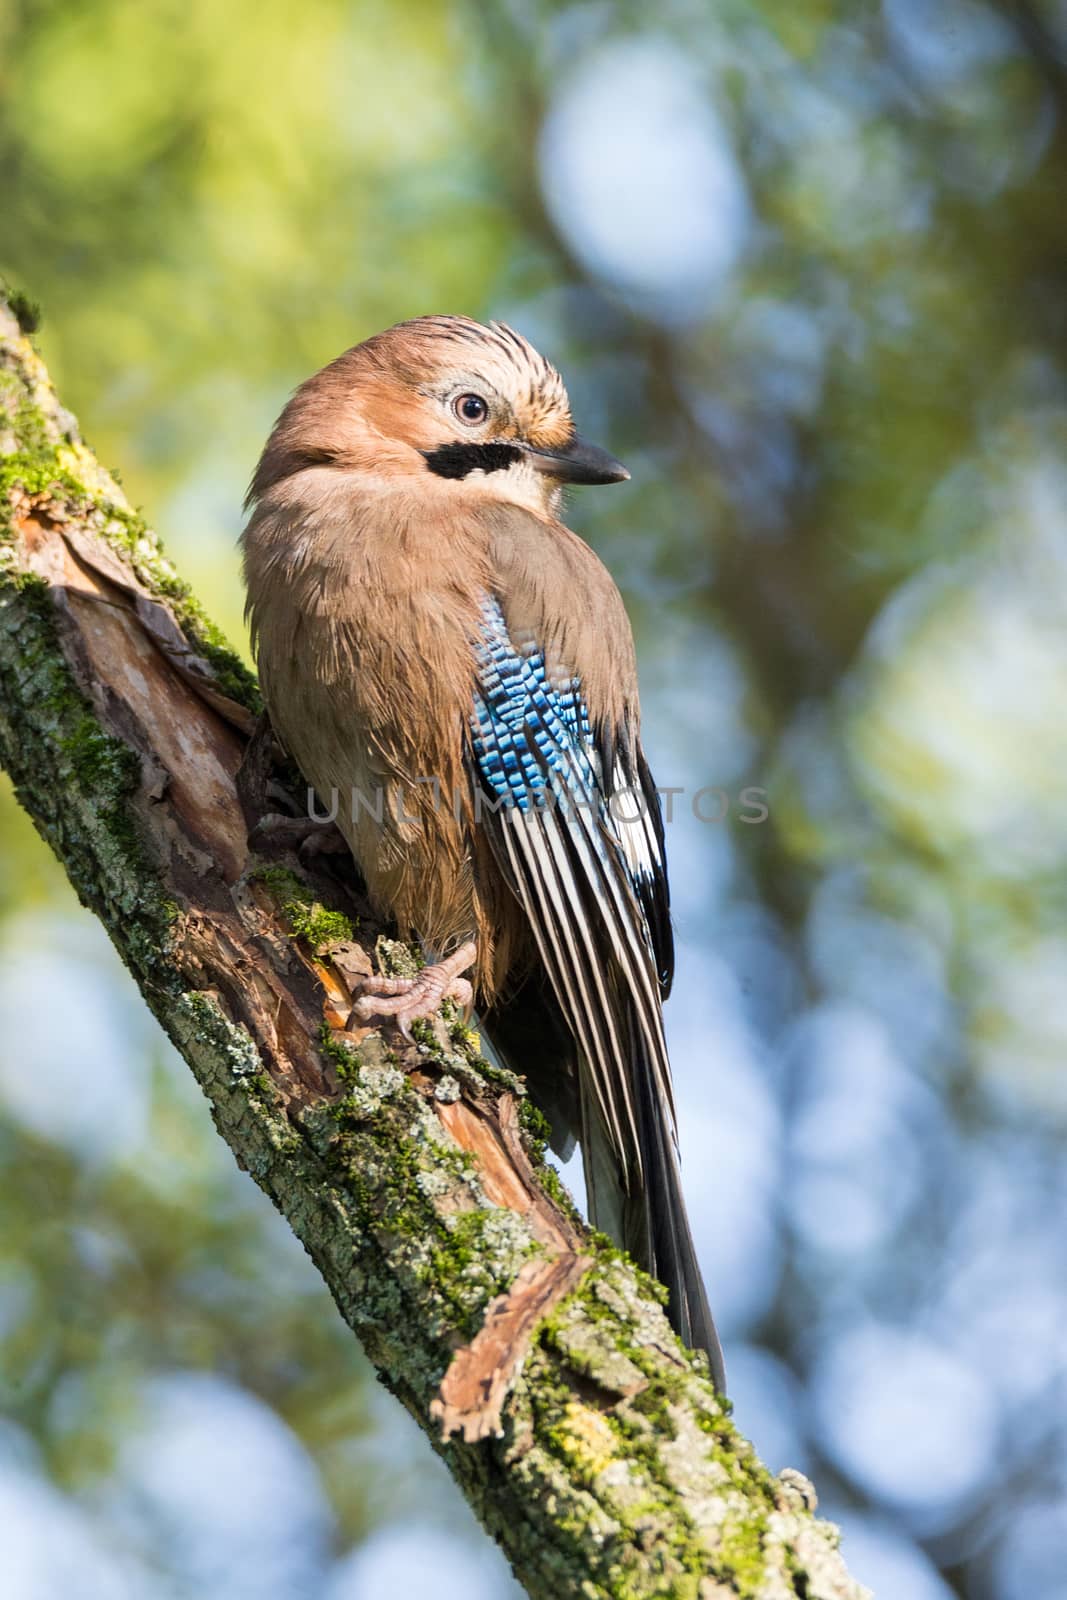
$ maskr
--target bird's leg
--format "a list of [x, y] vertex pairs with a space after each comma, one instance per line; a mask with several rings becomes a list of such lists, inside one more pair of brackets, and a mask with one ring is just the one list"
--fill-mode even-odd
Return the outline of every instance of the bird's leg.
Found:
[[310, 817], [296, 817], [275, 813], [268, 813], [262, 817], [248, 835], [249, 848], [260, 853], [282, 853], [288, 850], [295, 851], [305, 862], [323, 854], [336, 855], [350, 854], [350, 847], [334, 824], [320, 822]]
[[362, 994], [353, 1007], [348, 1026], [366, 1026], [372, 1018], [392, 1018], [409, 1039], [411, 1024], [417, 1019], [431, 1017], [445, 998], [452, 998], [462, 1007], [470, 1006], [473, 996], [472, 984], [460, 975], [472, 966], [477, 957], [477, 946], [469, 940], [452, 954], [433, 964], [425, 967], [413, 978], [374, 976], [364, 978], [360, 984]]
[[250, 849], [267, 854], [279, 854], [292, 849], [305, 860], [321, 854], [349, 854], [349, 846], [334, 823], [310, 814], [296, 814], [296, 796], [279, 778], [278, 771], [286, 757], [274, 734], [267, 713], [262, 713], [247, 746], [235, 779], [239, 799], [245, 819]]

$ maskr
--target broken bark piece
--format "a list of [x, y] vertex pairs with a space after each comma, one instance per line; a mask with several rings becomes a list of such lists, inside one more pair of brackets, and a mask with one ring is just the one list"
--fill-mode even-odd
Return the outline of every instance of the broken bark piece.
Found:
[[582, 1237], [557, 1206], [548, 1199], [523, 1146], [519, 1127], [517, 1103], [513, 1094], [505, 1093], [483, 1106], [475, 1100], [436, 1101], [435, 1109], [442, 1123], [459, 1146], [477, 1158], [480, 1181], [487, 1197], [493, 1204], [515, 1210], [525, 1217], [536, 1240], [555, 1252], [578, 1251]]
[[[57, 524], [70, 550], [83, 566], [127, 598], [145, 632], [179, 674], [209, 706], [247, 737], [253, 733], [256, 723], [254, 714], [224, 693], [214, 679], [209, 664], [191, 647], [170, 606], [163, 600], [150, 594], [132, 571], [105, 543], [89, 536], [73, 522], [62, 521]], [[106, 604], [106, 593], [99, 596]]]
[[354, 941], [344, 940], [329, 947], [326, 953], [331, 963], [341, 974], [348, 988], [349, 995], [355, 993], [362, 978], [373, 974], [373, 966], [368, 952], [360, 945]]
[[570, 1293], [593, 1263], [593, 1257], [564, 1252], [527, 1259], [511, 1287], [490, 1303], [482, 1327], [470, 1344], [457, 1351], [442, 1382], [439, 1395], [431, 1404], [430, 1415], [440, 1423], [443, 1440], [458, 1432], [468, 1444], [503, 1434], [502, 1410], [528, 1352], [538, 1324]]

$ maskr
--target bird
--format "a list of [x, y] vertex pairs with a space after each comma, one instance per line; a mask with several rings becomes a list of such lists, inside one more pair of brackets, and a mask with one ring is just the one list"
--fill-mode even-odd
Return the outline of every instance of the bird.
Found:
[[424, 950], [426, 964], [416, 979], [368, 978], [353, 1010], [357, 1023], [389, 1016], [406, 1029], [449, 996], [470, 1007], [498, 1057], [523, 1075], [562, 1156], [581, 1145], [590, 1220], [668, 1288], [668, 1314], [683, 1343], [706, 1352], [717, 1388], [725, 1390], [723, 1362], [680, 1186], [675, 1102], [661, 1010], [673, 977], [674, 955], [662, 809], [641, 743], [635, 646], [623, 599], [601, 558], [559, 518], [566, 487], [621, 483], [631, 475], [619, 461], [578, 434], [560, 372], [506, 323], [434, 314], [399, 323], [349, 349], [295, 389], [268, 438], [249, 486], [242, 543], [248, 621], [270, 726], [317, 796], [340, 795], [336, 818], [378, 911]]

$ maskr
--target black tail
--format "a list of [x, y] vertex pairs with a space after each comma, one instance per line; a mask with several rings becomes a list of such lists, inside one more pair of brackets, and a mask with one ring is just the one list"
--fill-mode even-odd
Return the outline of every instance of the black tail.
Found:
[[580, 1136], [591, 1225], [609, 1235], [669, 1291], [669, 1317], [683, 1343], [706, 1351], [715, 1387], [726, 1392], [723, 1356], [697, 1260], [684, 1201], [669, 1109], [661, 1103], [650, 1062], [643, 1060], [647, 1036], [640, 1028], [629, 1028], [633, 1064], [629, 1075], [641, 1152], [642, 1180], [627, 1187], [617, 1150], [606, 1129], [559, 1004], [541, 973], [535, 971], [511, 997], [484, 1013], [481, 1020], [497, 1054], [514, 1070], [525, 1075], [534, 1100], [553, 1125], [552, 1147], [566, 1159], [576, 1133]]
[[593, 1105], [583, 1102], [582, 1148], [591, 1223], [617, 1240], [639, 1264], [669, 1290], [669, 1319], [684, 1344], [706, 1351], [715, 1387], [725, 1394], [725, 1371], [722, 1351], [705, 1290], [688, 1221], [668, 1110], [659, 1103], [650, 1073], [638, 1061], [634, 1085], [642, 1163], [642, 1182], [625, 1189], [617, 1154]]

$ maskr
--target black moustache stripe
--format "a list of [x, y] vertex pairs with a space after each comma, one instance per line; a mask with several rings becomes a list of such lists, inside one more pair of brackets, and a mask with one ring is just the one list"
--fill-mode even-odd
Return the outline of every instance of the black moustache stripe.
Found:
[[522, 458], [522, 451], [514, 445], [499, 443], [471, 443], [453, 442], [441, 445], [432, 451], [423, 453], [429, 469], [436, 474], [448, 479], [462, 479], [475, 470], [490, 472], [505, 470]]

